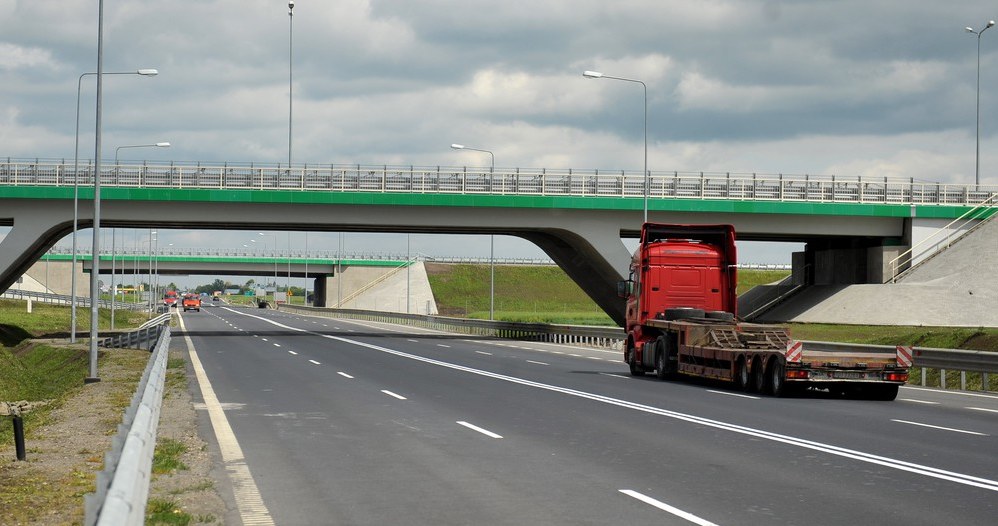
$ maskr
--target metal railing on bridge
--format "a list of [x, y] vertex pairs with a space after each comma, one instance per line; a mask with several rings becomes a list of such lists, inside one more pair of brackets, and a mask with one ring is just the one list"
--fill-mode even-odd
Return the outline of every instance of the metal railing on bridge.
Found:
[[[645, 184], [642, 171], [600, 170], [442, 167], [339, 165], [263, 165], [252, 163], [187, 163], [141, 162], [143, 163], [102, 164], [102, 185], [141, 188], [178, 188], [399, 193], [433, 193], [594, 197], [643, 197]], [[998, 185], [948, 184], [901, 178], [796, 174], [766, 174], [762, 173], [652, 171], [648, 173], [650, 198], [826, 202], [843, 203], [971, 205], [985, 201], [998, 192]], [[93, 184], [94, 168], [90, 160], [74, 174], [72, 160], [9, 159], [0, 162], [0, 185], [29, 186], [60, 186]]]

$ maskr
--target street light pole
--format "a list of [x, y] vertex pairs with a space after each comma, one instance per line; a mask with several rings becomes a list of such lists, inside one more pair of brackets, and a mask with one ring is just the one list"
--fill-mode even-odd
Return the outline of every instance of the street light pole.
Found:
[[295, 4], [294, 0], [288, 0], [289, 16], [289, 121], [288, 144], [288, 169], [290, 174], [292, 159], [292, 103], [293, 99], [292, 95], [293, 81], [293, 11]]
[[89, 349], [89, 376], [84, 379], [85, 383], [100, 382], [97, 367], [98, 352], [97, 347], [99, 313], [98, 309], [99, 301], [99, 280], [100, 214], [100, 188], [102, 112], [103, 36], [103, 0], [99, 0], [98, 15], [98, 48], [96, 101], [94, 197], [92, 256], [92, 269], [90, 279], [91, 317]]
[[977, 36], [977, 93], [976, 126], [976, 144], [975, 167], [975, 186], [979, 186], [980, 182], [980, 49], [981, 35], [989, 28], [995, 25], [995, 20], [990, 20], [985, 27], [978, 31], [970, 27], [965, 28], [966, 31]]
[[[494, 320], [495, 274], [494, 257], [494, 235], [490, 235], [490, 300], [489, 319]], [[452, 144], [450, 148], [457, 150], [468, 150], [489, 153], [491, 160], [490, 171], [490, 175], [494, 174], [494, 154], [492, 151], [468, 147], [460, 144]]]
[[600, 72], [592, 71], [584, 71], [582, 75], [586, 78], [590, 78], [594, 79], [605, 78], [641, 84], [643, 88], [644, 100], [644, 172], [643, 177], [644, 183], [643, 200], [643, 222], [647, 223], [648, 217], [649, 176], [647, 160], [648, 156], [647, 152], [648, 148], [647, 143], [648, 116], [647, 101], [647, 86], [643, 81], [635, 79], [606, 75]]
[[[115, 255], [116, 257], [115, 245], [116, 229], [112, 227], [111, 270], [111, 281], [110, 285], [112, 294], [111, 299], [111, 312], [110, 329], [114, 331], [116, 293], [115, 282]], [[118, 146], [115, 150], [115, 176], [116, 180], [119, 163], [118, 159], [120, 150], [127, 148], [165, 147], [170, 147], [170, 142], [160, 142], [153, 144], [131, 145]]]
[[[72, 241], [72, 264], [73, 272], [71, 278], [71, 294], [72, 298], [71, 311], [71, 330], [70, 343], [76, 343], [76, 337], [77, 315], [76, 310], [77, 298], [76, 289], [77, 240], [78, 222], [79, 182], [78, 174], [80, 105], [82, 81], [84, 76], [97, 75], [96, 71], [81, 74], [78, 80], [78, 87], [76, 111], [76, 125], [74, 164], [73, 176], [74, 180], [74, 211]], [[155, 69], [140, 69], [133, 72], [106, 72], [102, 75], [129, 75], [156, 76], [159, 72]]]

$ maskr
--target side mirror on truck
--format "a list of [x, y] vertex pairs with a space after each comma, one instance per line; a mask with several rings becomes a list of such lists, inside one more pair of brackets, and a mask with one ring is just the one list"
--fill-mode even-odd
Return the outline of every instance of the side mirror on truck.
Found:
[[633, 293], [633, 288], [634, 282], [631, 280], [623, 280], [617, 282], [617, 293], [618, 297], [626, 299]]

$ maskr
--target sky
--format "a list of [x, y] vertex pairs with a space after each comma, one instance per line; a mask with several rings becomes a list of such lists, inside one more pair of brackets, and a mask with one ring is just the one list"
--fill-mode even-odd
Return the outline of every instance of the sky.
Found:
[[[104, 71], [157, 68], [157, 77], [107, 76], [103, 84], [102, 157], [112, 159], [117, 146], [169, 141], [171, 148], [123, 150], [122, 160], [287, 162], [290, 75], [294, 163], [489, 166], [488, 154], [449, 149], [453, 142], [494, 152], [496, 167], [640, 170], [643, 160], [642, 94], [639, 84], [582, 77], [585, 69], [644, 81], [648, 98], [648, 165], [650, 170], [781, 173], [913, 178], [924, 181], [974, 183], [978, 45], [980, 41], [980, 183], [998, 185], [998, 89], [998, 29], [972, 35], [998, 15], [998, 4], [982, 1], [838, 0], [508, 0], [503, 2], [472, 0], [297, 0], [292, 21], [285, 0], [202, 0], [198, 1], [108, 0], [104, 2]], [[16, 158], [73, 158], [77, 83], [81, 73], [96, 71], [98, 0], [0, 0], [0, 156]], [[488, 236], [412, 236], [413, 251], [434, 255], [488, 255]], [[80, 157], [94, 157], [95, 80], [87, 76], [81, 89]], [[187, 247], [218, 246], [219, 232], [163, 232], [161, 242]], [[348, 249], [358, 251], [404, 246], [404, 235], [350, 235]], [[500, 236], [496, 250], [508, 257], [544, 257], [526, 242]], [[789, 251], [766, 245], [742, 250], [742, 258], [789, 262]], [[309, 245], [336, 250], [337, 234], [312, 234]]]

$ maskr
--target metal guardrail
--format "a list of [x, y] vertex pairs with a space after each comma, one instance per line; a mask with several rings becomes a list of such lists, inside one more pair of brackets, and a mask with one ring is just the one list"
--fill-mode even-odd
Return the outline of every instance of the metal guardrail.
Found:
[[[427, 167], [376, 165], [275, 165], [248, 163], [145, 162], [139, 163], [102, 163], [101, 185], [140, 188], [178, 188], [397, 193], [432, 193], [609, 197], [643, 197], [645, 190], [645, 174], [639, 171], [512, 168]], [[761, 173], [650, 171], [648, 175], [648, 195], [652, 198], [912, 204], [974, 205], [998, 193], [997, 185], [947, 184], [900, 178], [797, 174], [765, 174]], [[0, 185], [27, 186], [64, 186], [93, 184], [94, 168], [91, 160], [74, 173], [72, 160], [9, 159], [0, 162]]]
[[130, 526], [143, 524], [148, 492], [160, 410], [164, 389], [170, 338], [169, 326], [165, 326], [158, 339], [130, 406], [125, 413], [117, 435], [112, 441], [112, 446], [105, 456], [105, 469], [97, 474], [96, 491], [84, 497], [86, 526], [99, 525]]
[[[508, 322], [454, 318], [436, 316], [359, 310], [333, 309], [282, 304], [278, 306], [279, 310], [326, 317], [334, 317], [417, 326], [425, 328], [485, 336], [569, 344], [575, 344], [622, 351], [626, 336], [622, 328]], [[914, 347], [913, 351], [914, 367], [922, 369], [921, 384], [926, 386], [926, 369], [937, 369], [941, 371], [941, 387], [946, 388], [946, 371], [961, 371], [961, 389], [966, 389], [966, 372], [973, 372], [982, 374], [982, 390], [987, 390], [989, 373], [998, 373], [998, 352]], [[803, 341], [805, 351], [809, 349], [827, 352], [847, 352], [864, 351], [894, 353], [896, 349], [892, 346], [829, 342]]]
[[[0, 294], [0, 297], [11, 299], [29, 299], [41, 303], [61, 305], [72, 305], [72, 296], [30, 291], [15, 289], [9, 289]], [[144, 303], [140, 304], [121, 302], [114, 302], [115, 309], [138, 310], [145, 310], [148, 305]], [[91, 305], [89, 297], [77, 296], [76, 301], [77, 306], [88, 307]], [[98, 302], [98, 307], [107, 309], [111, 308], [111, 300], [100, 299]]]
[[144, 323], [136, 330], [125, 332], [100, 340], [98, 346], [106, 348], [145, 348], [149, 350], [153, 350], [164, 330], [168, 329], [172, 313], [166, 312]]

